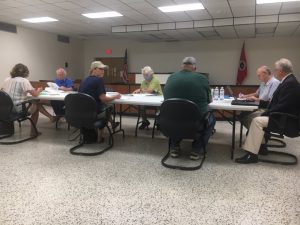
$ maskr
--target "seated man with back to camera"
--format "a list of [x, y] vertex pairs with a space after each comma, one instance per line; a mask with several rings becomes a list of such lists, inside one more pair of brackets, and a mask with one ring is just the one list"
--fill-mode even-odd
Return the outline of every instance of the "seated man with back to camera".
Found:
[[271, 101], [268, 106], [267, 110], [260, 116], [253, 119], [251, 123], [248, 135], [242, 148], [246, 151], [246, 154], [242, 157], [235, 160], [238, 163], [246, 164], [258, 162], [258, 154], [265, 154], [266, 149], [262, 146], [264, 136], [264, 132], [263, 128], [267, 127], [269, 120], [269, 114], [273, 112], [277, 112], [288, 113], [299, 117], [300, 109], [300, 85], [296, 78], [293, 74], [293, 70], [292, 63], [287, 59], [283, 58], [275, 62], [275, 77], [281, 82], [277, 89], [274, 93]]
[[[134, 94], [139, 93], [149, 93], [153, 94], [162, 95], [162, 91], [160, 83], [156, 76], [154, 76], [154, 73], [150, 66], [145, 66], [141, 71], [143, 75], [144, 79], [141, 84], [140, 88], [136, 90], [133, 92]], [[150, 125], [150, 123], [147, 118], [146, 113], [146, 109], [148, 108], [144, 106], [140, 106], [140, 113], [142, 117], [142, 123], [139, 129], [144, 129]]]
[[[87, 94], [91, 96], [95, 99], [97, 106], [98, 118], [102, 118], [106, 116], [106, 112], [103, 112], [103, 108], [106, 104], [115, 99], [120, 99], [121, 95], [118, 93], [115, 95], [111, 96], [107, 96], [106, 94], [104, 82], [103, 78], [105, 71], [108, 67], [109, 66], [105, 65], [100, 61], [95, 61], [91, 63], [90, 69], [89, 76], [82, 80], [82, 81], [79, 88], [79, 92]], [[102, 131], [98, 131], [98, 142], [103, 142]], [[114, 126], [113, 123], [112, 126]]]
[[[59, 88], [59, 90], [68, 91], [73, 91], [73, 81], [65, 76], [68, 74], [66, 73], [65, 69], [61, 68], [60, 68], [56, 70], [56, 73], [57, 77], [54, 81], [57, 85]], [[65, 106], [64, 101], [51, 100], [50, 102], [53, 109], [53, 110], [57, 116], [61, 116], [65, 115]]]
[[[211, 91], [209, 85], [208, 79], [203, 75], [195, 72], [196, 70], [196, 59], [193, 57], [185, 57], [182, 62], [182, 70], [179, 72], [173, 73], [168, 79], [164, 88], [163, 92], [165, 100], [172, 98], [179, 98], [189, 100], [193, 102], [198, 106], [200, 113], [199, 117], [202, 118], [208, 111], [208, 104], [212, 102]], [[207, 128], [204, 133], [204, 144], [201, 139], [201, 138], [194, 140], [192, 144], [193, 150], [190, 154], [190, 159], [195, 160], [200, 159], [200, 155], [204, 153], [204, 146], [206, 146], [214, 128], [216, 120], [212, 113], [210, 113], [208, 120]], [[181, 139], [177, 140], [171, 139], [171, 148], [170, 155], [174, 158], [179, 157], [180, 153], [180, 145]]]
[[[266, 107], [272, 98], [273, 94], [277, 88], [280, 82], [280, 81], [275, 78], [272, 74], [270, 68], [266, 66], [262, 66], [257, 69], [256, 73], [258, 78], [261, 82], [260, 86], [255, 93], [247, 94], [248, 95], [240, 94], [239, 93], [239, 98], [251, 99], [252, 100], [259, 101], [262, 107]], [[262, 108], [258, 109], [253, 112], [242, 112], [240, 116], [242, 124], [248, 129], [249, 129], [252, 119], [260, 115], [266, 110]]]

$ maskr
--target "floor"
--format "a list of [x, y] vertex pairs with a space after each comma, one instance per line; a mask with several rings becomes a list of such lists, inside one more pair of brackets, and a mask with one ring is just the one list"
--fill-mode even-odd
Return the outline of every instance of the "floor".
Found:
[[[300, 166], [284, 166], [262, 163], [251, 165], [239, 165], [230, 160], [231, 126], [225, 122], [217, 122], [217, 133], [211, 138], [208, 148], [207, 158], [202, 168], [196, 171], [181, 171], [164, 168], [160, 162], [167, 149], [167, 140], [157, 131], [155, 138], [151, 139], [151, 131], [139, 131], [139, 138], [134, 137], [134, 126], [137, 118], [125, 118], [123, 123], [126, 134], [124, 140], [120, 134], [115, 135], [115, 144], [113, 148], [102, 155], [92, 157], [74, 156], [69, 153], [69, 148], [77, 143], [68, 140], [72, 135], [68, 132], [66, 123], [60, 123], [58, 131], [46, 118], [41, 118], [37, 126], [42, 133], [37, 139], [20, 144], [7, 146], [0, 145], [0, 225], [6, 225], [53, 224], [57, 225], [64, 224], [96, 224], [118, 225], [137, 224], [159, 224], [163, 225], [172, 224], [188, 225], [211, 224], [274, 225], [279, 224], [300, 225]], [[287, 150], [294, 153], [300, 158], [299, 147], [300, 139], [286, 139], [288, 146]], [[99, 147], [90, 145], [85, 147], [90, 150]], [[190, 142], [185, 142], [182, 147], [189, 148]], [[22, 129], [26, 135], [26, 124]], [[238, 150], [236, 156], [244, 154]]]

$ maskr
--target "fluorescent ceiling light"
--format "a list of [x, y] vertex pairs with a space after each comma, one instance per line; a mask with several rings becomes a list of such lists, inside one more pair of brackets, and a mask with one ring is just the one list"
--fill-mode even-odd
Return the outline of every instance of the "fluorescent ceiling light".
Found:
[[49, 17], [37, 17], [35, 18], [31, 18], [23, 19], [21, 20], [27, 22], [32, 23], [36, 23], [51, 22], [57, 21], [59, 20]]
[[261, 4], [276, 3], [280, 3], [291, 2], [300, 1], [300, 0], [256, 0], [257, 4]]
[[107, 12], [101, 12], [93, 13], [81, 14], [84, 16], [90, 18], [102, 18], [117, 17], [123, 16], [123, 15], [115, 11], [109, 11]]
[[190, 3], [192, 4], [187, 4], [175, 5], [169, 6], [159, 7], [157, 8], [163, 12], [171, 12], [186, 11], [195, 10], [204, 9], [204, 6], [200, 3]]

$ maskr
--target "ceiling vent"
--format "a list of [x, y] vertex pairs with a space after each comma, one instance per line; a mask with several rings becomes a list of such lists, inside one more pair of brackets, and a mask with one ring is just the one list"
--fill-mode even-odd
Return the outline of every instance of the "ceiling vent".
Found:
[[13, 33], [17, 33], [17, 27], [15, 25], [2, 22], [0, 22], [0, 31], [4, 31]]
[[70, 38], [67, 36], [61, 35], [57, 35], [57, 41], [65, 43], [70, 43]]

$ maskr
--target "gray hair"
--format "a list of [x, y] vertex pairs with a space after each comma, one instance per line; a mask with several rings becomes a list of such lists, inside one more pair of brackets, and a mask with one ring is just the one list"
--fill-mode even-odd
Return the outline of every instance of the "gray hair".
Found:
[[286, 74], [294, 72], [293, 71], [293, 67], [291, 61], [285, 58], [281, 58], [281, 59], [275, 62], [275, 67], [281, 70], [286, 73]]
[[267, 66], [261, 66], [260, 68], [265, 71], [268, 75], [272, 75], [271, 69]]
[[153, 75], [154, 73], [151, 67], [149, 66], [145, 66], [145, 67], [141, 69], [142, 74], [144, 75], [145, 74], [149, 75]]

